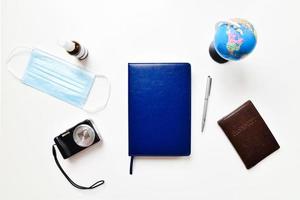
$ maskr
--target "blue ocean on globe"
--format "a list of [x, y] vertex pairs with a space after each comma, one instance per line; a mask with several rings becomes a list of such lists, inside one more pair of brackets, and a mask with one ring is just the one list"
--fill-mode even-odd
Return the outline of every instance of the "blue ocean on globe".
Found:
[[244, 57], [250, 53], [255, 48], [257, 40], [256, 32], [251, 23], [245, 20], [236, 18], [229, 21], [219, 22], [216, 27], [216, 31], [214, 39], [214, 45], [215, 49], [219, 55], [223, 58], [227, 60], [238, 60]]

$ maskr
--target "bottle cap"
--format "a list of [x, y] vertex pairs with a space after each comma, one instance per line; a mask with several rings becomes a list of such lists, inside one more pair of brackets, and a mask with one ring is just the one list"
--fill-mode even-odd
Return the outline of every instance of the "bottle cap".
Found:
[[58, 44], [62, 47], [67, 51], [70, 52], [74, 50], [75, 48], [75, 43], [69, 40], [62, 40], [58, 41]]

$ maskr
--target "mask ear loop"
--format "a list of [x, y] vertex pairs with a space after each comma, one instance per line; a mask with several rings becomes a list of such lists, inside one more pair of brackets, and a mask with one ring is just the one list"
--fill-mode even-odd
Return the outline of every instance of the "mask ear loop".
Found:
[[107, 98], [104, 104], [99, 106], [97, 106], [93, 108], [87, 108], [85, 107], [82, 109], [90, 113], [94, 113], [102, 110], [105, 108], [106, 108], [107, 105], [109, 101], [111, 94], [111, 84], [107, 76], [103, 75], [95, 75], [95, 79], [99, 78], [100, 80], [100, 78], [105, 79], [108, 84], [108, 91]]
[[21, 79], [21, 77], [19, 77], [18, 78], [17, 73], [14, 72], [13, 68], [9, 64], [14, 57], [24, 53], [28, 53], [27, 54], [31, 52], [32, 50], [32, 48], [25, 46], [18, 46], [11, 50], [11, 52], [9, 54], [8, 58], [7, 58], [5, 63], [9, 72], [16, 78], [19, 79]]

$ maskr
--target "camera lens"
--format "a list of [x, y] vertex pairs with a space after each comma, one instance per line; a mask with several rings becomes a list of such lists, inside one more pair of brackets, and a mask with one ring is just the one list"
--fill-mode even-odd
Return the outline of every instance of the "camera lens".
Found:
[[95, 133], [93, 129], [90, 126], [82, 124], [82, 125], [77, 126], [74, 130], [73, 134], [73, 138], [76, 144], [82, 147], [87, 147], [93, 144], [95, 137]]

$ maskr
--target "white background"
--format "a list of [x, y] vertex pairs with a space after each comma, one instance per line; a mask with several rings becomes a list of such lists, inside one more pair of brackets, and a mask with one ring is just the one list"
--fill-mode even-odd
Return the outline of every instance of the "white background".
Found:
[[[299, 1], [253, 0], [249, 1], [233, 0], [220, 1], [214, 0], [205, 1], [193, 0], [153, 0], [149, 1], [135, 0], [120, 1], [110, 0], [87, 1], [71, 0], [67, 1], [55, 0], [48, 1], [28, 0], [3, 0], [2, 5], [2, 60], [1, 115], [2, 129], [0, 135], [0, 199], [86, 199], [120, 199], [125, 200], [144, 199], [226, 199], [231, 200], [300, 199], [300, 147], [299, 118], [300, 106], [299, 83], [300, 54]], [[167, 62], [190, 62], [192, 66], [192, 155], [187, 158], [139, 158], [135, 160], [133, 177], [129, 175], [127, 108], [127, 62]], [[76, 59], [66, 54], [56, 43], [58, 37], [77, 40], [86, 46], [90, 52], [89, 60], [84, 63], [89, 71], [109, 76], [112, 84], [112, 95], [106, 110], [92, 115], [22, 84], [7, 71], [4, 62], [12, 48], [22, 45], [35, 46], [75, 63]], [[249, 99], [253, 101], [282, 148], [250, 170], [246, 169], [232, 146], [217, 124], [218, 120]], [[258, 44], [252, 54], [243, 60], [220, 65], [211, 60], [208, 53], [208, 47], [213, 37], [215, 22], [234, 17], [246, 18], [255, 25], [258, 36]], [[55, 165], [51, 151], [52, 139], [64, 130], [87, 118], [92, 118], [100, 130], [104, 141], [68, 160], [60, 159], [64, 168], [75, 181], [84, 185], [89, 185], [95, 181], [102, 178], [106, 181], [105, 185], [91, 191], [84, 191], [73, 188], [66, 180]], [[209, 74], [214, 79], [204, 134], [201, 134], [201, 118], [206, 78]], [[26, 64], [19, 62], [20, 67]]]

